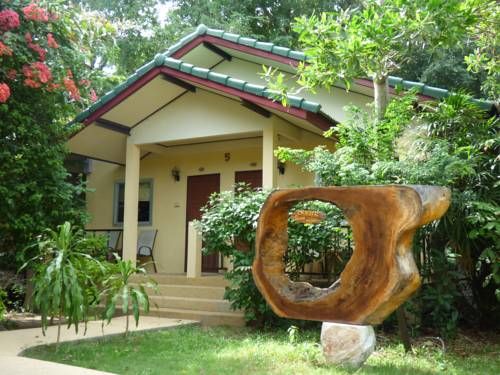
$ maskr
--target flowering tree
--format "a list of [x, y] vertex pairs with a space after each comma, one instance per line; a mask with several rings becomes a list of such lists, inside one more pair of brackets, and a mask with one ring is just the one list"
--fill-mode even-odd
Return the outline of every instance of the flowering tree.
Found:
[[86, 96], [91, 100], [97, 100], [96, 95], [90, 86], [90, 80], [80, 77], [77, 81], [75, 77], [76, 72], [82, 74], [81, 70], [83, 61], [82, 56], [75, 53], [78, 48], [78, 26], [71, 21], [72, 16], [71, 9], [64, 8], [57, 3], [51, 3], [50, 8], [42, 5], [42, 1], [25, 4], [21, 2], [12, 2], [11, 7], [0, 10], [0, 103], [5, 103], [18, 91], [20, 95], [25, 93], [17, 87], [22, 86], [37, 90], [39, 94], [31, 93], [31, 95], [43, 95], [48, 93], [62, 94], [68, 101], [82, 101], [82, 97]]
[[78, 205], [83, 187], [75, 186], [68, 182], [68, 174], [63, 164], [67, 152], [64, 145], [68, 135], [73, 129], [65, 125], [77, 111], [96, 98], [88, 76], [90, 72], [84, 65], [84, 57], [80, 51], [80, 42], [83, 32], [75, 21], [75, 10], [62, 0], [50, 1], [5, 0], [0, 3], [0, 203], [0, 256], [0, 266], [16, 266], [11, 257], [4, 254], [15, 254], [29, 242], [32, 233], [39, 233], [46, 227], [54, 227], [67, 219], [76, 223], [82, 220], [82, 210]]

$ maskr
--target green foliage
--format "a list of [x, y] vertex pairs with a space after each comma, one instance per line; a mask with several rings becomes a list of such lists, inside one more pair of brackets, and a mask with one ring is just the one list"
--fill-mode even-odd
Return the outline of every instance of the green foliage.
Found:
[[[354, 79], [361, 77], [370, 77], [374, 83], [374, 107], [377, 118], [382, 120], [388, 101], [388, 77], [412, 60], [416, 52], [424, 49], [432, 52], [456, 45], [466, 39], [468, 28], [478, 24], [479, 17], [477, 9], [488, 0], [472, 0], [468, 1], [454, 0], [429, 0], [416, 2], [409, 0], [388, 0], [382, 1], [370, 0], [362, 2], [361, 6], [344, 10], [304, 16], [297, 19], [293, 29], [299, 34], [299, 41], [308, 58], [306, 62], [299, 64], [297, 72], [297, 83], [300, 87], [313, 91], [318, 87], [330, 88], [342, 82], [348, 90]], [[266, 72], [266, 78], [285, 104], [284, 93], [290, 90], [285, 82], [283, 73], [270, 70]]]
[[114, 316], [118, 304], [121, 304], [122, 313], [126, 315], [126, 328], [125, 335], [128, 334], [129, 326], [129, 317], [131, 309], [137, 326], [139, 322], [141, 308], [144, 313], [148, 313], [150, 308], [149, 297], [146, 288], [155, 288], [156, 284], [152, 279], [145, 283], [137, 282], [132, 282], [131, 276], [138, 274], [146, 274], [145, 268], [139, 267], [135, 267], [130, 260], [126, 261], [121, 260], [115, 253], [116, 263], [108, 265], [108, 272], [102, 283], [102, 290], [100, 293], [100, 299], [104, 302], [103, 319], [109, 323]]
[[210, 27], [218, 28], [264, 41], [272, 42], [282, 46], [293, 47], [297, 45], [297, 39], [293, 32], [292, 25], [293, 18], [333, 9], [340, 9], [356, 5], [360, 1], [352, 0], [338, 0], [334, 1], [322, 0], [310, 0], [306, 2], [301, 0], [283, 0], [278, 2], [273, 0], [253, 0], [241, 1], [219, 0], [212, 1], [196, 0], [179, 0], [175, 2], [178, 8], [173, 11], [170, 19], [175, 24], [176, 18], [183, 24], [195, 27], [202, 23]]
[[6, 308], [4, 302], [7, 296], [6, 292], [2, 289], [0, 287], [0, 323], [4, 318], [4, 316], [6, 312]]
[[307, 201], [296, 204], [290, 211], [290, 214], [298, 210], [308, 210], [318, 212], [324, 214], [324, 218], [321, 222], [313, 224], [306, 224], [297, 222], [290, 218], [288, 224], [288, 250], [285, 257], [285, 264], [291, 278], [297, 280], [305, 265], [321, 259], [324, 259], [323, 270], [323, 275], [329, 279], [334, 277], [338, 277], [351, 255], [351, 249], [349, 245], [351, 240], [351, 236], [350, 229], [340, 209], [329, 203], [318, 201]]
[[[86, 217], [82, 210], [84, 185], [73, 186], [68, 180], [69, 176], [63, 164], [67, 153], [64, 145], [68, 136], [76, 128], [64, 126], [80, 107], [86, 105], [90, 87], [80, 82], [88, 78], [78, 43], [79, 29], [75, 21], [74, 9], [64, 5], [62, 1], [39, 2], [44, 11], [56, 15], [47, 22], [28, 20], [23, 16], [22, 8], [31, 2], [23, 0], [0, 4], [0, 10], [10, 9], [20, 16], [20, 26], [7, 31], [0, 31], [0, 39], [13, 53], [0, 56], [0, 83], [4, 83], [10, 87], [10, 98], [0, 104], [0, 208], [0, 250], [3, 254], [1, 267], [16, 269], [25, 261], [14, 257], [33, 240], [33, 235], [67, 220], [79, 224], [85, 221]], [[48, 45], [48, 34], [51, 33], [59, 46], [55, 48]], [[65, 83], [73, 85], [72, 94], [67, 90]], [[30, 82], [26, 74], [31, 71], [34, 75]], [[81, 98], [81, 103], [73, 98], [78, 92]], [[32, 42], [28, 42], [27, 34], [31, 35]], [[25, 70], [31, 64], [36, 68]], [[41, 82], [42, 73], [47, 81]], [[43, 49], [45, 56], [39, 54]]]
[[484, 80], [481, 88], [485, 96], [493, 100], [498, 104], [500, 99], [500, 63], [498, 60], [498, 51], [500, 47], [500, 39], [498, 31], [498, 26], [500, 23], [500, 13], [497, 2], [492, 0], [483, 1], [477, 11], [479, 21], [470, 27], [469, 31], [476, 46], [475, 50], [465, 58], [466, 63], [469, 70], [475, 73], [482, 72], [486, 74], [486, 79]]
[[211, 196], [207, 205], [203, 210], [203, 215], [199, 224], [203, 235], [204, 253], [219, 252], [229, 258], [233, 265], [233, 269], [227, 272], [224, 276], [231, 282], [225, 293], [224, 298], [230, 301], [233, 309], [244, 309], [246, 321], [261, 326], [274, 320], [275, 316], [256, 287], [252, 275], [251, 268], [255, 254], [255, 241], [257, 221], [260, 210], [268, 194], [266, 191], [253, 191], [244, 185], [236, 185], [235, 192], [225, 191]]
[[61, 321], [65, 317], [68, 327], [74, 325], [76, 333], [80, 322], [87, 323], [91, 310], [98, 302], [98, 281], [104, 270], [102, 265], [87, 253], [90, 248], [89, 243], [82, 230], [72, 227], [68, 221], [58, 227], [58, 232], [48, 229], [45, 234], [37, 238], [36, 246], [38, 250], [38, 255], [29, 261], [35, 266], [35, 273], [33, 277], [33, 308], [40, 313], [42, 320], [42, 330], [44, 334], [49, 322], [48, 318], [59, 317], [58, 343]]
[[[441, 101], [423, 104], [418, 108], [413, 108], [411, 96], [392, 100], [379, 129], [373, 117], [364, 114], [358, 109], [350, 109], [350, 119], [331, 132], [339, 139], [339, 147], [333, 154], [322, 147], [309, 151], [281, 148], [276, 152], [280, 161], [290, 161], [300, 164], [305, 169], [317, 174], [319, 183], [323, 185], [384, 184], [396, 183], [411, 184], [428, 184], [448, 186], [452, 188], [452, 204], [446, 216], [436, 225], [427, 227], [424, 231], [428, 248], [417, 248], [417, 258], [423, 257], [426, 261], [421, 266], [429, 281], [422, 291], [422, 298], [433, 301], [423, 305], [431, 306], [429, 324], [447, 333], [453, 332], [456, 321], [466, 318], [458, 313], [460, 303], [467, 303], [468, 308], [476, 311], [474, 323], [485, 323], [498, 313], [498, 301], [495, 297], [499, 288], [499, 270], [498, 263], [500, 238], [498, 229], [500, 208], [498, 153], [500, 149], [497, 131], [498, 118], [488, 118], [465, 94], [455, 94]], [[464, 280], [468, 293], [459, 293], [456, 287], [459, 278]]]
[[[207, 205], [203, 210], [203, 215], [199, 224], [202, 234], [205, 253], [219, 252], [228, 257], [234, 267], [224, 275], [230, 282], [230, 286], [226, 288], [225, 298], [231, 302], [232, 308], [244, 310], [247, 322], [258, 326], [277, 323], [276, 317], [258, 290], [254, 282], [251, 269], [255, 254], [256, 227], [261, 208], [269, 193], [268, 191], [254, 190], [243, 184], [235, 186], [235, 192], [227, 191], [212, 195]], [[287, 270], [292, 278], [297, 278], [303, 266], [326, 255], [329, 260], [325, 273], [330, 277], [338, 275], [350, 255], [347, 242], [350, 235], [339, 209], [330, 204], [317, 201], [298, 203], [291, 211], [306, 209], [319, 211], [325, 214], [325, 220], [318, 224], [304, 224], [289, 220], [288, 231], [288, 250], [284, 259]]]

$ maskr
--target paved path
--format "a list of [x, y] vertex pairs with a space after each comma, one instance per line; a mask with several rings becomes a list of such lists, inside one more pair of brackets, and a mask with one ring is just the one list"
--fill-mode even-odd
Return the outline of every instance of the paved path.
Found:
[[[40, 328], [5, 331], [0, 332], [0, 374], [5, 375], [19, 375], [23, 374], [36, 375], [40, 374], [55, 375], [68, 375], [79, 374], [86, 375], [109, 374], [109, 373], [33, 359], [18, 357], [26, 348], [40, 345], [56, 343], [57, 334], [57, 326], [52, 326], [47, 329], [45, 337]], [[125, 317], [118, 317], [113, 319], [109, 325], [105, 325], [103, 333], [101, 321], [93, 321], [88, 323], [86, 335], [83, 335], [84, 327], [80, 326], [79, 334], [75, 333], [74, 326], [67, 330], [65, 325], [61, 331], [61, 342], [76, 341], [115, 335], [123, 333], [125, 328]], [[140, 318], [138, 328], [131, 319], [130, 331], [142, 331], [167, 329], [179, 326], [199, 323], [195, 321], [144, 316]]]

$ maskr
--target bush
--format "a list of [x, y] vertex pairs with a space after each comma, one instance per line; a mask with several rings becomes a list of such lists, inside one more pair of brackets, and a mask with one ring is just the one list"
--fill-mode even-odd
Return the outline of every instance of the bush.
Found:
[[[259, 326], [279, 324], [278, 320], [258, 290], [253, 279], [251, 268], [255, 255], [256, 228], [260, 210], [269, 193], [268, 191], [252, 190], [247, 186], [241, 184], [236, 186], [234, 192], [227, 191], [212, 195], [207, 205], [203, 210], [203, 215], [199, 224], [202, 232], [205, 253], [218, 252], [229, 258], [234, 267], [224, 275], [230, 282], [230, 286], [226, 288], [225, 298], [230, 301], [232, 309], [242, 309], [245, 313], [245, 317], [248, 323]], [[337, 275], [343, 268], [343, 264], [348, 260], [349, 252], [339, 253], [334, 240], [341, 237], [345, 240], [345, 235], [342, 231], [342, 216], [339, 209], [332, 205], [318, 201], [298, 203], [291, 211], [302, 209], [312, 209], [322, 211], [325, 215], [325, 220], [316, 225], [299, 223], [289, 220], [289, 246], [285, 259], [287, 268], [292, 278], [297, 278], [304, 265], [313, 261], [328, 252], [332, 254], [336, 264], [330, 272]]]

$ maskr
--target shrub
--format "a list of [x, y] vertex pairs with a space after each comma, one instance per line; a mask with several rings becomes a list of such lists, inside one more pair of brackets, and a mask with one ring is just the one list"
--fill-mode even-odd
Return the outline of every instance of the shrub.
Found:
[[94, 250], [95, 241], [89, 241], [82, 230], [71, 226], [68, 221], [58, 227], [58, 231], [47, 229], [43, 235], [39, 236], [35, 245], [38, 250], [38, 254], [22, 267], [32, 266], [35, 271], [33, 279], [33, 307], [40, 313], [42, 320], [42, 330], [44, 334], [49, 323], [49, 318], [58, 317], [58, 326], [57, 343], [59, 343], [61, 326], [64, 317], [67, 321], [68, 328], [73, 324], [77, 333], [80, 322], [87, 323], [92, 310], [99, 302], [99, 283], [106, 269], [86, 252]]
[[[278, 320], [258, 290], [254, 282], [251, 269], [255, 254], [256, 228], [260, 210], [270, 192], [261, 190], [252, 190], [247, 186], [241, 184], [236, 186], [234, 192], [226, 191], [212, 195], [207, 205], [203, 210], [203, 215], [199, 225], [203, 233], [204, 253], [219, 252], [230, 259], [233, 268], [224, 275], [230, 282], [230, 286], [226, 288], [225, 298], [230, 301], [233, 309], [244, 309], [246, 321], [250, 324], [261, 326], [267, 324], [277, 324]], [[344, 234], [338, 232], [342, 218], [339, 209], [332, 205], [318, 201], [298, 203], [291, 211], [299, 209], [310, 209], [319, 210], [325, 213], [326, 219], [318, 225], [303, 224], [289, 220], [289, 246], [285, 259], [287, 268], [292, 278], [297, 278], [300, 271], [304, 265], [317, 259], [326, 252], [332, 253], [337, 261], [337, 266], [333, 271], [338, 274], [350, 254], [344, 252], [340, 256], [333, 240]]]
[[131, 283], [131, 276], [138, 274], [146, 274], [145, 268], [139, 267], [135, 267], [130, 260], [126, 261], [121, 260], [115, 253], [116, 263], [108, 264], [107, 274], [103, 281], [102, 285], [103, 289], [100, 293], [100, 300], [104, 302], [104, 306], [102, 318], [109, 323], [115, 314], [117, 306], [120, 302], [122, 311], [126, 316], [126, 324], [125, 335], [127, 335], [129, 330], [129, 321], [130, 311], [131, 309], [137, 326], [139, 322], [141, 308], [146, 313], [148, 313], [150, 304], [148, 295], [145, 288], [155, 288], [156, 284], [152, 279], [145, 283], [137, 282]]

